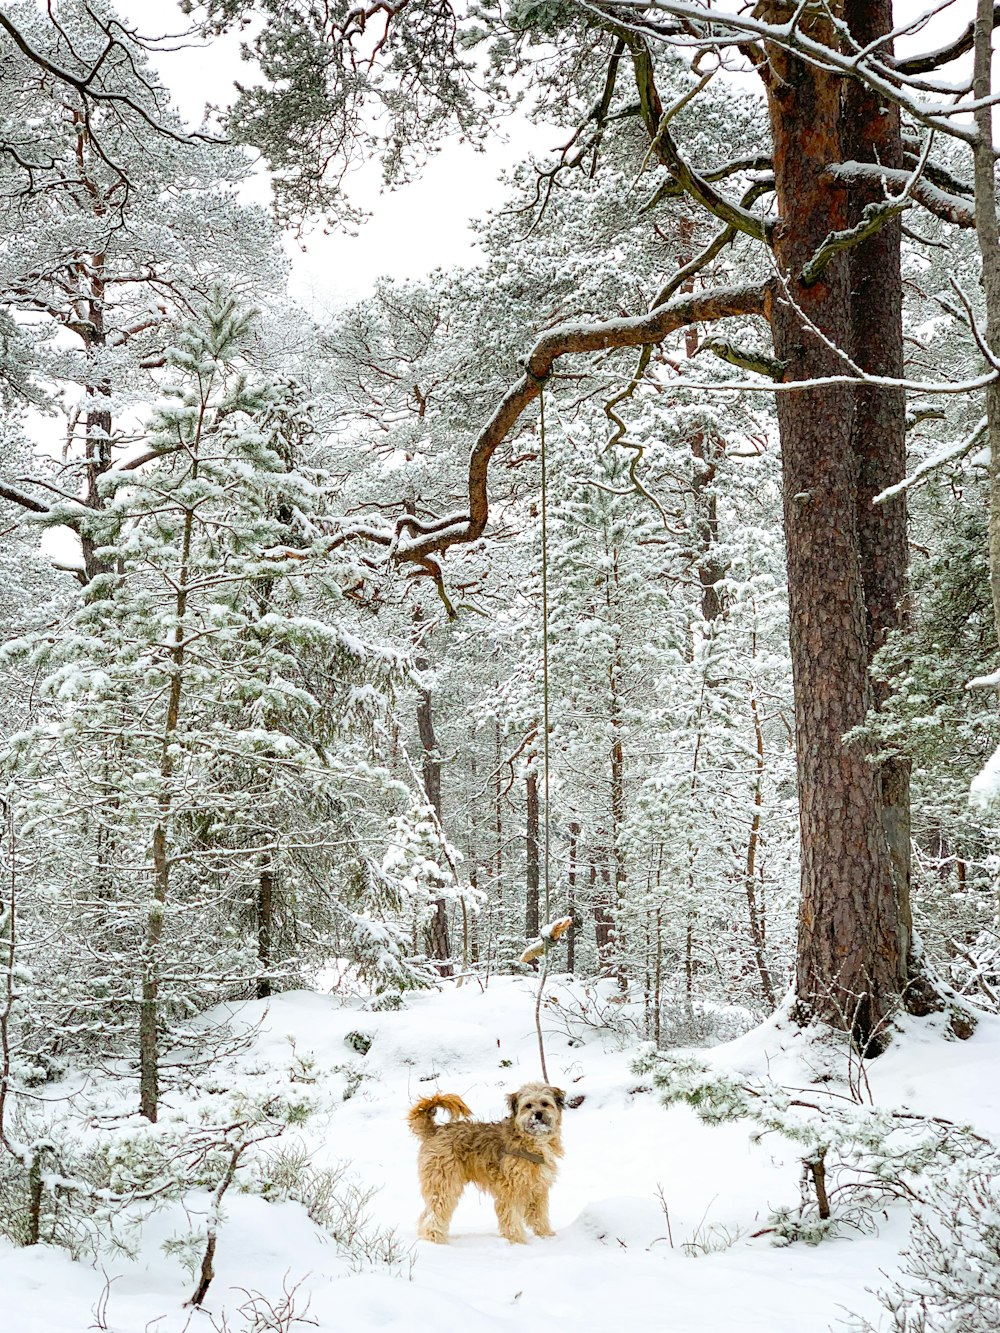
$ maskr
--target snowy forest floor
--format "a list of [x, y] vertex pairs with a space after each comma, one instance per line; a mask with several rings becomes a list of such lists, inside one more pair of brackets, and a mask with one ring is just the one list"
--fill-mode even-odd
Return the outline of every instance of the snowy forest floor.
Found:
[[[194, 1088], [167, 1094], [162, 1122], [195, 1121], [232, 1092], [300, 1091], [314, 1109], [283, 1141], [300, 1139], [320, 1166], [346, 1162], [358, 1182], [378, 1188], [368, 1207], [370, 1225], [395, 1229], [404, 1258], [393, 1268], [362, 1266], [341, 1255], [296, 1203], [269, 1203], [250, 1193], [229, 1192], [218, 1244], [216, 1275], [203, 1312], [183, 1308], [194, 1282], [162, 1243], [197, 1222], [198, 1199], [164, 1207], [147, 1219], [136, 1259], [111, 1255], [91, 1266], [45, 1245], [19, 1250], [0, 1242], [0, 1326], [8, 1333], [73, 1333], [97, 1326], [118, 1333], [242, 1332], [255, 1326], [238, 1310], [256, 1292], [273, 1302], [293, 1286], [302, 1322], [291, 1329], [485, 1333], [531, 1326], [585, 1333], [622, 1328], [680, 1333], [825, 1333], [851, 1311], [876, 1316], [875, 1289], [895, 1270], [908, 1225], [904, 1209], [877, 1217], [878, 1232], [780, 1248], [749, 1235], [764, 1224], [771, 1206], [798, 1201], [798, 1164], [793, 1146], [776, 1138], [753, 1144], [746, 1125], [704, 1126], [685, 1105], [666, 1109], [629, 1066], [635, 1053], [610, 1034], [577, 1024], [564, 1031], [559, 1011], [578, 989], [558, 980], [550, 987], [563, 1002], [547, 1010], [549, 1078], [583, 1102], [564, 1116], [565, 1159], [551, 1199], [556, 1236], [513, 1248], [498, 1237], [491, 1202], [468, 1190], [459, 1208], [447, 1248], [417, 1242], [416, 1143], [405, 1127], [405, 1113], [412, 1102], [434, 1090], [458, 1092], [482, 1119], [502, 1116], [505, 1092], [539, 1076], [531, 984], [522, 979], [496, 978], [409, 997], [401, 1011], [369, 1012], [364, 1000], [298, 991], [234, 1010], [234, 1022], [256, 1026], [249, 1045], [200, 1075]], [[868, 1072], [874, 1101], [969, 1122], [986, 1134], [1000, 1136], [1000, 1020], [984, 1018], [971, 1041], [947, 1041], [927, 1023], [911, 1029]], [[778, 1019], [710, 1052], [712, 1063], [801, 1085], [810, 1081], [807, 1043]], [[356, 1031], [372, 1039], [364, 1056], [344, 1040]], [[123, 1094], [108, 1083], [107, 1112]], [[657, 1188], [669, 1208], [669, 1232]], [[105, 1277], [112, 1279], [102, 1314]]]

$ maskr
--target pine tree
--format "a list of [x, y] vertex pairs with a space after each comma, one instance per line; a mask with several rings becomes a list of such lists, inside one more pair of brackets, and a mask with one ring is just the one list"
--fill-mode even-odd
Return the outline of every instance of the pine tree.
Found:
[[[324, 898], [349, 895], [322, 883], [347, 846], [365, 848], [380, 799], [390, 807], [399, 789], [377, 758], [391, 686], [406, 664], [396, 652], [360, 637], [339, 605], [350, 565], [332, 563], [322, 517], [327, 484], [309, 458], [311, 422], [296, 385], [253, 375], [241, 352], [253, 334], [255, 314], [218, 288], [169, 353], [170, 382], [148, 425], [149, 466], [105, 475], [97, 548], [108, 572], [90, 580], [81, 605], [56, 632], [32, 637], [20, 647], [30, 669], [42, 673], [50, 717], [13, 741], [6, 762], [34, 838], [51, 847], [49, 874], [75, 902], [74, 915], [100, 973], [86, 979], [99, 1036], [138, 1017], [141, 1110], [156, 1119], [162, 1034], [168, 1021], [231, 989], [276, 976], [318, 954], [307, 938], [332, 916]], [[278, 933], [277, 885], [289, 909], [285, 940]], [[64, 1013], [82, 1002], [67, 979], [61, 998]], [[59, 1041], [72, 1037], [63, 1020], [52, 1024]]]

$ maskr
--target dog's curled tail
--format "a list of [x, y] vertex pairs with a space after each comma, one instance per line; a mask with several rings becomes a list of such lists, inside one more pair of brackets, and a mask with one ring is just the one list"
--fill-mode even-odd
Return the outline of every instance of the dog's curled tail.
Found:
[[409, 1111], [407, 1119], [409, 1128], [419, 1139], [424, 1140], [432, 1136], [438, 1127], [434, 1119], [434, 1112], [439, 1108], [447, 1111], [452, 1121], [460, 1119], [468, 1119], [472, 1117], [472, 1112], [461, 1098], [455, 1094], [436, 1094], [419, 1100]]

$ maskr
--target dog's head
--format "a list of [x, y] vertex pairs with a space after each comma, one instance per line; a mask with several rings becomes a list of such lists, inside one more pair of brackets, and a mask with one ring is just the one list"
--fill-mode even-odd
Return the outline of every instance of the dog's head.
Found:
[[519, 1132], [536, 1137], [555, 1137], [559, 1134], [562, 1110], [565, 1103], [565, 1094], [563, 1090], [543, 1083], [531, 1083], [509, 1094], [507, 1100], [511, 1118]]

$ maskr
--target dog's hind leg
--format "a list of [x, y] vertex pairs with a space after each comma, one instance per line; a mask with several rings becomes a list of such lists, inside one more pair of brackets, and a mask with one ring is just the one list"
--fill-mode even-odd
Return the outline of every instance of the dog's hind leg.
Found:
[[462, 1182], [445, 1181], [436, 1181], [424, 1193], [425, 1208], [418, 1221], [417, 1232], [418, 1238], [444, 1245], [448, 1240], [450, 1222], [460, 1199], [463, 1187]]

